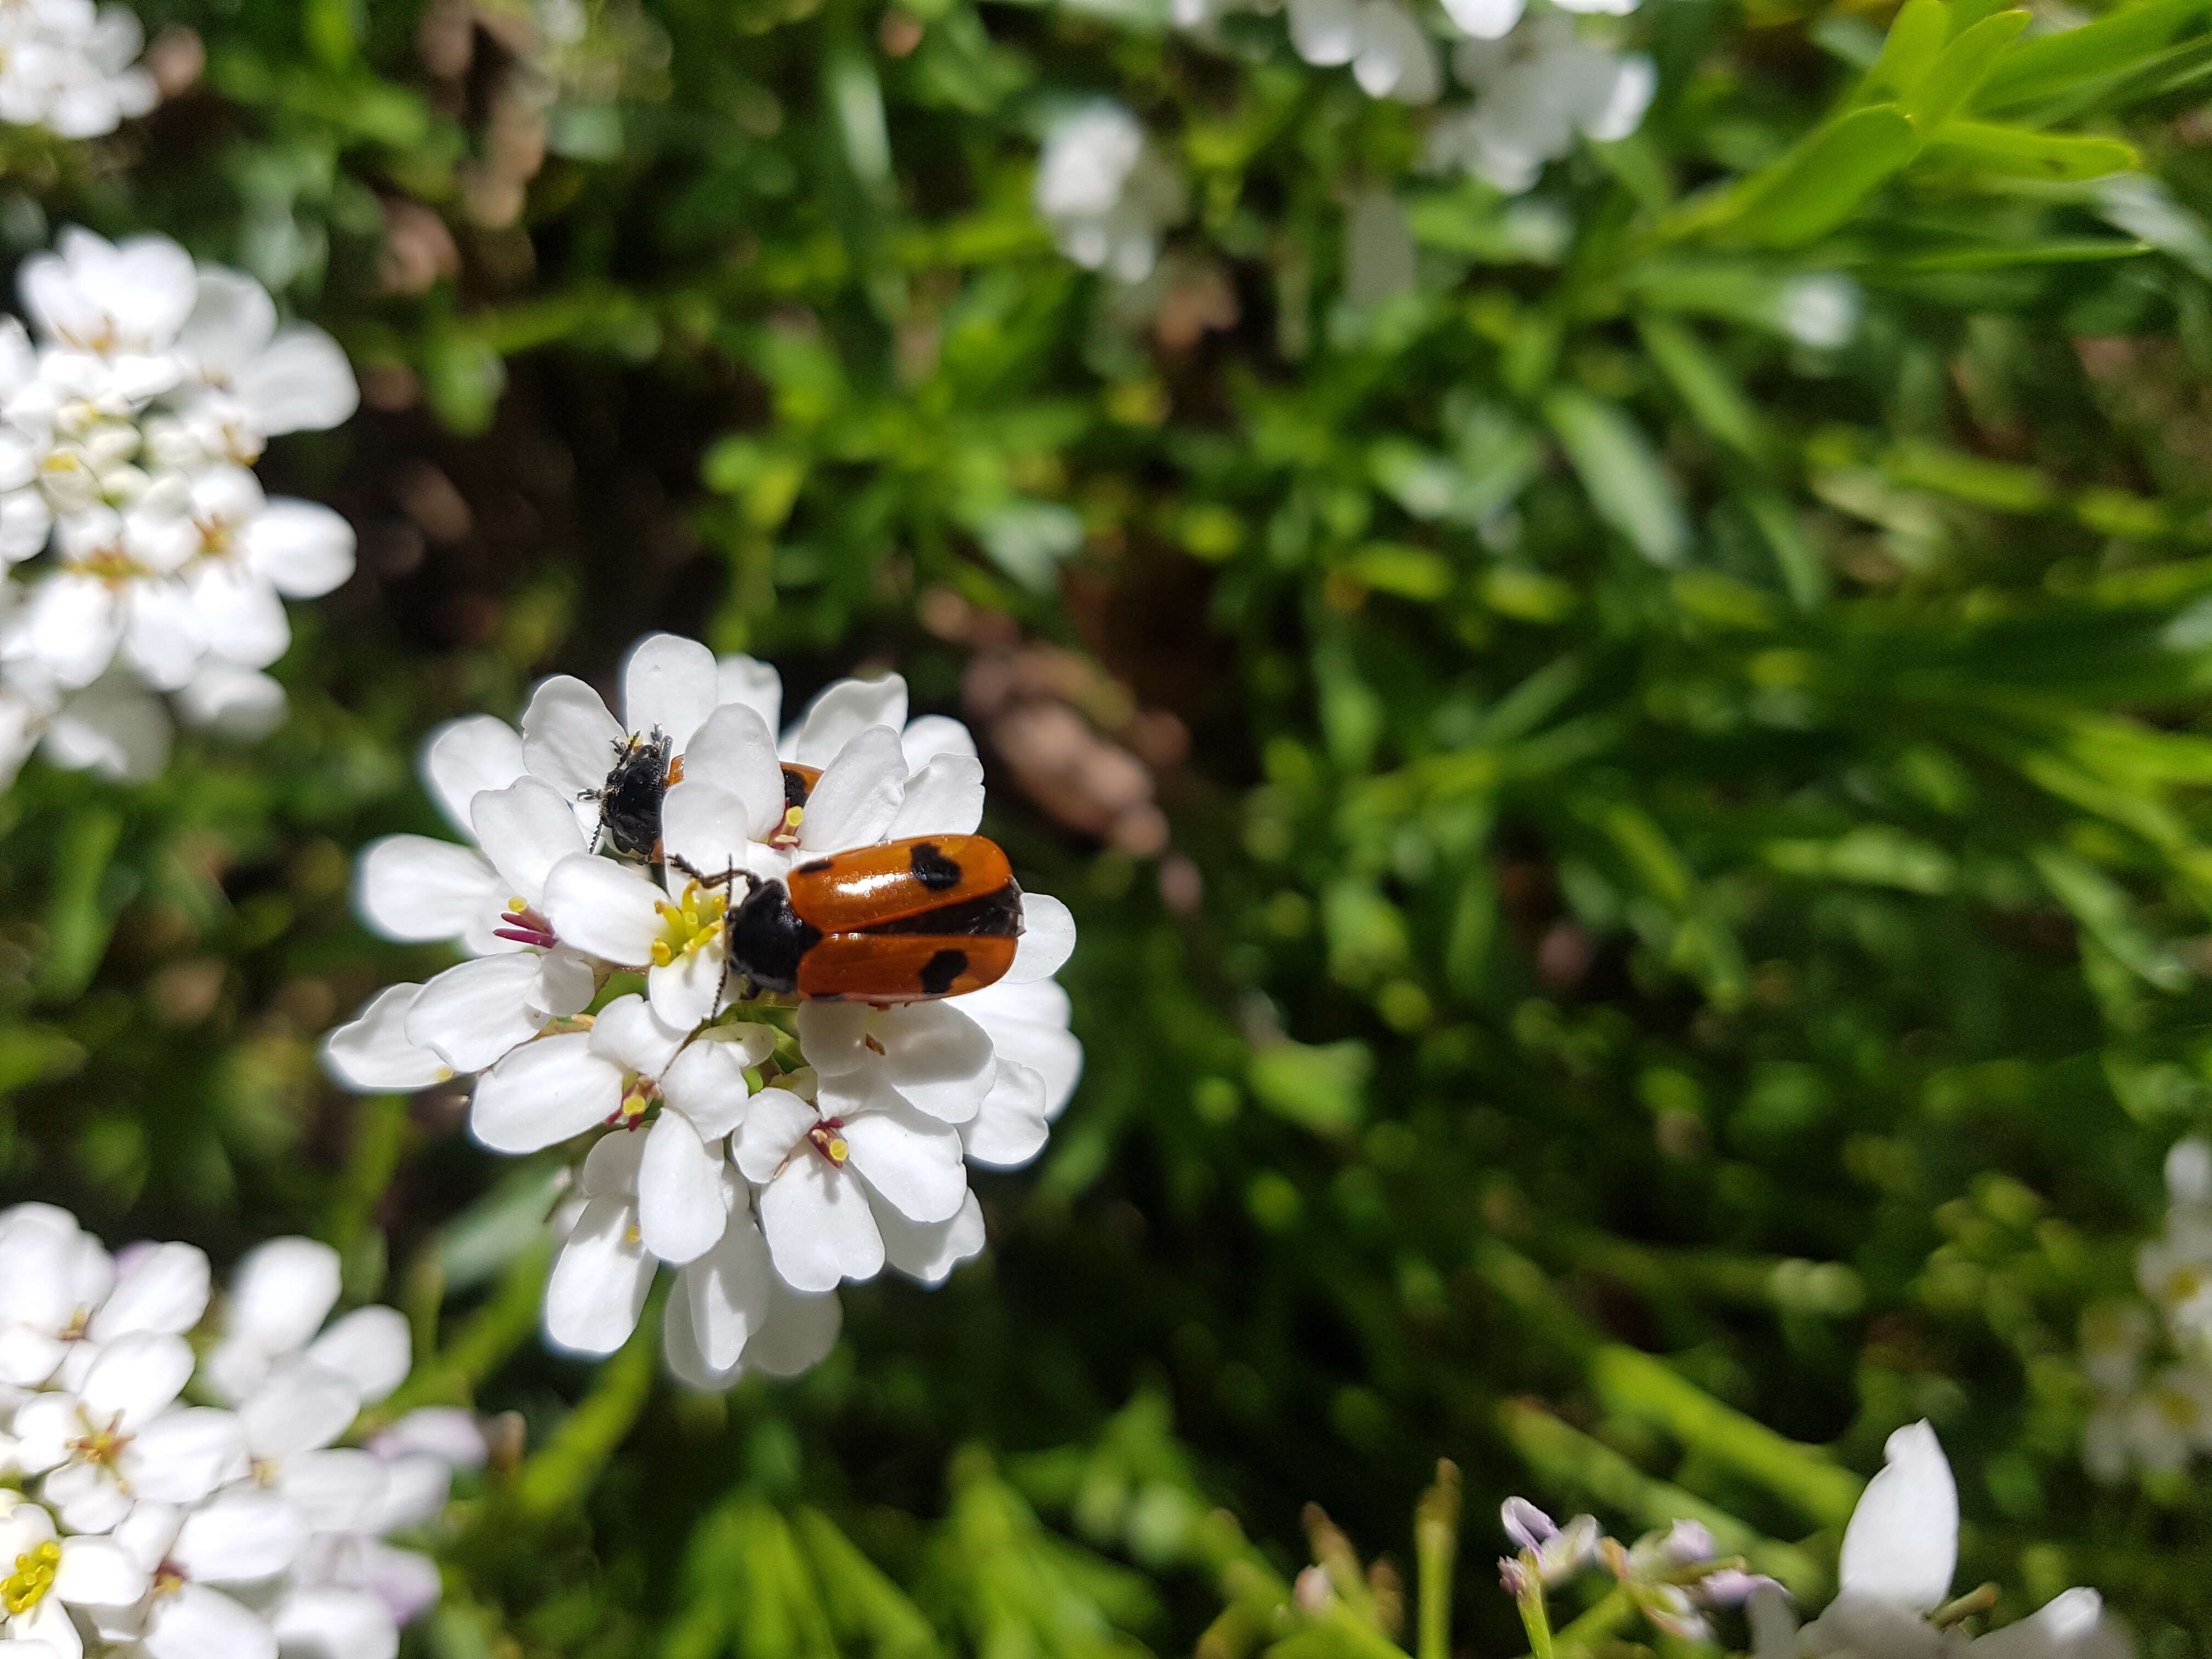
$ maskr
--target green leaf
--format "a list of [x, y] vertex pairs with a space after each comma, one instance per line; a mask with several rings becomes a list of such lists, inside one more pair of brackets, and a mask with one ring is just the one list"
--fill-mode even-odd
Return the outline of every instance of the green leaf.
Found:
[[1953, 118], [1930, 145], [1936, 159], [2002, 174], [2069, 181], [2092, 179], [2132, 169], [2140, 160], [2133, 147], [2118, 140], [2094, 137], [2045, 133], [2021, 127]]
[[1917, 86], [1901, 100], [1905, 112], [1922, 132], [1933, 132], [1967, 103], [2031, 18], [2027, 10], [2015, 9], [1996, 13], [1968, 28], [1945, 48]]
[[1653, 359], [1683, 399], [1695, 419], [1712, 435], [1744, 455], [1756, 456], [1763, 450], [1759, 420], [1741, 388], [1691, 330], [1669, 319], [1649, 316], [1638, 319], [1638, 331]]
[[2047, 34], [2019, 46], [1984, 81], [1973, 105], [1984, 110], [2014, 107], [2075, 89], [2084, 82], [2124, 72], [2177, 40], [2186, 28], [2212, 10], [2212, 0], [2146, 0], [2145, 3], [2124, 6], [2081, 27]]
[[1365, 1086], [1374, 1065], [1367, 1045], [1352, 1038], [1317, 1047], [1285, 1040], [1255, 1048], [1249, 1061], [1248, 1079], [1254, 1097], [1265, 1108], [1317, 1133], [1328, 1136], [1348, 1135], [1358, 1129], [1365, 1118]]
[[1901, 99], [1915, 91], [1942, 52], [1951, 25], [1950, 13], [1943, 0], [1909, 0], [1899, 11], [1882, 45], [1881, 53], [1862, 83], [1857, 100], [1863, 105], [1881, 101], [1880, 94], [1888, 92]]
[[1920, 138], [1912, 123], [1897, 105], [1883, 104], [1855, 110], [1815, 130], [1784, 156], [1736, 187], [1721, 226], [1730, 237], [1774, 248], [1800, 246], [1828, 233], [1844, 222], [1872, 191], [1911, 161], [1920, 149]]
[[1545, 399], [1544, 411], [1600, 517], [1626, 537], [1651, 563], [1669, 568], [1683, 562], [1689, 545], [1689, 530], [1674, 489], [1644, 433], [1619, 406], [1578, 390], [1561, 389]]

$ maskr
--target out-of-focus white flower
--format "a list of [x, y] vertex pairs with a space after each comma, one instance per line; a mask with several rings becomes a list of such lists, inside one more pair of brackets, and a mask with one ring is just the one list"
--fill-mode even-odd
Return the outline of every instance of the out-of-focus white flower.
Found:
[[1441, 90], [1442, 68], [1434, 43], [1419, 21], [1397, 0], [1289, 0], [1288, 18], [1291, 46], [1304, 61], [1319, 67], [1351, 65], [1357, 82], [1370, 95], [1418, 105], [1432, 102]]
[[122, 4], [94, 7], [86, 0], [13, 0], [0, 10], [0, 120], [15, 125], [41, 125], [63, 138], [88, 138], [112, 132], [124, 119], [149, 113], [158, 100], [159, 92], [150, 74], [136, 64], [144, 42], [137, 15]]
[[[1516, 194], [1533, 185], [1546, 162], [1566, 155], [1578, 133], [1597, 141], [1619, 140], [1637, 130], [1656, 88], [1655, 67], [1644, 56], [1620, 53], [1580, 38], [1569, 15], [1547, 9], [1522, 20], [1502, 38], [1477, 35], [1457, 45], [1452, 56], [1455, 73], [1477, 95], [1472, 106], [1448, 112], [1430, 131], [1426, 157], [1431, 167], [1469, 171], [1500, 190]], [[1475, 21], [1486, 26], [1492, 19], [1480, 15]]]
[[1780, 317], [1785, 331], [1799, 343], [1817, 349], [1833, 349], [1847, 344], [1856, 334], [1864, 302], [1858, 283], [1838, 273], [1816, 272], [1793, 276], [1782, 289]]
[[1085, 270], [1102, 270], [1125, 283], [1140, 283], [1154, 268], [1163, 233], [1182, 217], [1187, 204], [1182, 180], [1171, 166], [1152, 150], [1136, 118], [1121, 106], [1101, 99], [1062, 115], [1048, 131], [1034, 185], [1036, 206], [1062, 253]]
[[[54, 763], [131, 781], [152, 775], [165, 763], [171, 729], [167, 713], [126, 696], [128, 681], [173, 696], [187, 724], [240, 738], [265, 735], [283, 716], [282, 689], [259, 672], [287, 650], [291, 633], [282, 600], [325, 594], [353, 570], [354, 532], [335, 512], [308, 501], [268, 501], [246, 467], [270, 434], [336, 423], [358, 400], [351, 371], [329, 337], [303, 325], [278, 330], [273, 301], [251, 277], [195, 263], [166, 237], [141, 235], [116, 244], [74, 227], [22, 265], [19, 288], [38, 341], [15, 319], [0, 319], [0, 561], [27, 566], [27, 581], [0, 615], [0, 766], [18, 766], [35, 733]], [[69, 696], [98, 684], [110, 690], [82, 702]], [[0, 8], [3, 20], [46, 0]], [[52, 545], [52, 563], [27, 564]]]
[[351, 1389], [357, 1406], [381, 1400], [404, 1378], [410, 1361], [410, 1339], [404, 1319], [389, 1307], [361, 1308], [324, 1327], [340, 1291], [340, 1270], [337, 1251], [315, 1241], [295, 1237], [275, 1240], [256, 1248], [239, 1264], [226, 1302], [220, 1338], [204, 1362], [204, 1374], [216, 1396], [234, 1404], [252, 1399], [283, 1363], [301, 1358]]

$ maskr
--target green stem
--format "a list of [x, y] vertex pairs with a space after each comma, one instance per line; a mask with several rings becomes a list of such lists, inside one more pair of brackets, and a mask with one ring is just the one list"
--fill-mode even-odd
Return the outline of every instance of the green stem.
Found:
[[635, 1424], [650, 1396], [656, 1370], [662, 1297], [655, 1295], [626, 1346], [602, 1364], [591, 1389], [539, 1451], [527, 1459], [517, 1473], [512, 1491], [514, 1507], [528, 1518], [541, 1522], [578, 1503]]
[[1461, 1498], [1459, 1469], [1449, 1461], [1439, 1462], [1436, 1483], [1417, 1507], [1415, 1526], [1419, 1599], [1416, 1659], [1449, 1659], [1449, 1619]]
[[[1631, 1621], [1636, 1612], [1636, 1603], [1625, 1586], [1616, 1588], [1559, 1632], [1556, 1651], [1557, 1659], [1579, 1659], [1595, 1650], [1598, 1644]], [[1536, 1659], [1546, 1659], [1540, 1652]]]

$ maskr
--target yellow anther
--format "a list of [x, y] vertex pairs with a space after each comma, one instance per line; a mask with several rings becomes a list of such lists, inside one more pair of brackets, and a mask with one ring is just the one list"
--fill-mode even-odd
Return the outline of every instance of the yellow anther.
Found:
[[826, 1151], [832, 1162], [842, 1165], [848, 1157], [848, 1144], [842, 1137], [832, 1136], [829, 1140]]
[[14, 1571], [0, 1583], [0, 1603], [10, 1615], [20, 1616], [28, 1612], [45, 1598], [55, 1581], [61, 1555], [58, 1542], [50, 1540], [15, 1557]]
[[787, 807], [784, 815], [784, 823], [787, 828], [795, 830], [802, 823], [804, 817], [804, 807], [795, 805]]
[[652, 955], [655, 965], [664, 967], [670, 965], [673, 958], [670, 945], [665, 941], [656, 940], [652, 945]]
[[637, 1224], [632, 1224], [626, 1229], [625, 1237], [626, 1243], [634, 1246], [641, 1243], [641, 1231]]
[[526, 900], [520, 896], [511, 896], [507, 901], [507, 908], [510, 913], [520, 914], [529, 908]]

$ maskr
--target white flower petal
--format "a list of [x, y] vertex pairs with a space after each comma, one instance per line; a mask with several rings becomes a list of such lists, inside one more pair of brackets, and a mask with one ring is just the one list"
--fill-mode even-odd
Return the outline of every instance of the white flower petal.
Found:
[[799, 843], [808, 855], [818, 856], [880, 842], [896, 815], [906, 782], [905, 762], [893, 729], [873, 725], [859, 732], [836, 752], [810, 795], [799, 829]]
[[405, 1379], [411, 1364], [411, 1333], [405, 1317], [391, 1307], [379, 1305], [359, 1308], [331, 1323], [306, 1350], [308, 1360], [349, 1380], [364, 1403], [374, 1403], [386, 1398]]
[[244, 1583], [271, 1577], [293, 1564], [304, 1538], [303, 1514], [276, 1493], [248, 1488], [224, 1492], [186, 1514], [168, 1554], [190, 1579], [205, 1583]]
[[246, 558], [256, 572], [280, 593], [296, 599], [317, 598], [333, 591], [350, 576], [355, 567], [356, 537], [351, 524], [331, 508], [316, 502], [275, 497], [246, 526], [242, 539]]
[[700, 642], [670, 634], [655, 634], [642, 638], [631, 648], [623, 669], [623, 718], [630, 732], [648, 733], [658, 729], [670, 739], [674, 752], [684, 753], [695, 732], [715, 708], [719, 690], [719, 670], [712, 653]]
[[137, 1601], [148, 1589], [149, 1577], [122, 1547], [108, 1538], [72, 1537], [60, 1541], [61, 1555], [51, 1594], [67, 1603], [107, 1607], [126, 1606]]
[[729, 703], [715, 709], [693, 735], [684, 750], [684, 780], [710, 785], [735, 797], [745, 807], [747, 831], [756, 840], [764, 840], [780, 821], [785, 805], [785, 791], [772, 729], [757, 709], [741, 703]]
[[844, 1279], [864, 1279], [873, 1277], [883, 1267], [883, 1245], [866, 1196], [848, 1171], [837, 1169], [808, 1146], [801, 1146], [785, 1170], [758, 1196], [759, 1221], [777, 1274], [796, 1291], [827, 1292]]
[[138, 1331], [180, 1336], [192, 1329], [205, 1311], [212, 1279], [206, 1254], [193, 1245], [167, 1242], [143, 1249], [118, 1274], [113, 1288], [88, 1326], [88, 1334], [94, 1341], [106, 1342]]
[[940, 757], [975, 758], [978, 752], [975, 738], [966, 726], [960, 721], [943, 715], [926, 714], [909, 721], [901, 732], [901, 747], [911, 775]]
[[1006, 979], [1016, 984], [1049, 978], [1063, 966], [1073, 952], [1076, 940], [1075, 923], [1065, 903], [1045, 894], [1026, 893], [1023, 894], [1024, 929]]
[[142, 1331], [119, 1338], [102, 1347], [79, 1390], [87, 1410], [101, 1421], [119, 1415], [124, 1426], [135, 1431], [173, 1402], [194, 1369], [190, 1346], [178, 1335]]
[[379, 1596], [365, 1589], [340, 1586], [295, 1588], [276, 1605], [270, 1617], [283, 1659], [392, 1659], [398, 1649], [398, 1630], [393, 1613]]
[[232, 1599], [206, 1587], [187, 1583], [167, 1596], [155, 1600], [143, 1644], [152, 1659], [277, 1659], [276, 1637], [267, 1622]]
[[720, 1008], [726, 988], [726, 936], [718, 931], [707, 944], [677, 956], [667, 964], [653, 966], [647, 972], [648, 994], [657, 1017], [687, 1030], [711, 1017]]
[[283, 1458], [277, 1482], [277, 1492], [304, 1517], [310, 1530], [330, 1533], [359, 1533], [374, 1523], [382, 1505], [388, 1479], [383, 1463], [369, 1452], [352, 1447], [296, 1452]]
[[1899, 1428], [1890, 1436], [1885, 1449], [1885, 1466], [1866, 1486], [1845, 1531], [1838, 1568], [1839, 1593], [1855, 1594], [1920, 1613], [1932, 1609], [1946, 1598], [1956, 1565], [1959, 1513], [1956, 1490], [1951, 1470], [1931, 1426], [1924, 1421]]
[[457, 1073], [480, 1071], [537, 1036], [545, 1019], [529, 1000], [539, 984], [539, 957], [526, 951], [470, 960], [434, 976], [418, 991], [406, 1020], [405, 1033], [408, 1041], [435, 1050]]
[[654, 1013], [647, 998], [632, 994], [614, 1000], [599, 1012], [591, 1033], [592, 1051], [627, 1070], [649, 1078], [657, 1076], [668, 1067], [686, 1039], [686, 1029], [670, 1025]]
[[632, 1207], [625, 1199], [592, 1199], [564, 1244], [547, 1285], [544, 1312], [547, 1337], [559, 1346], [589, 1354], [609, 1354], [623, 1345], [636, 1326], [657, 1265], [637, 1236]]
[[503, 721], [489, 715], [472, 715], [449, 720], [434, 728], [422, 748], [422, 770], [443, 813], [457, 830], [473, 836], [472, 805], [479, 793], [505, 788], [525, 774], [521, 736]]
[[994, 1168], [1017, 1168], [1033, 1159], [1046, 1144], [1049, 1124], [1043, 1079], [1032, 1068], [1001, 1055], [996, 1062], [994, 1087], [974, 1118], [960, 1128], [966, 1158]]
[[231, 1282], [226, 1329], [231, 1336], [249, 1337], [271, 1353], [299, 1350], [317, 1332], [337, 1301], [341, 1280], [338, 1254], [325, 1243], [292, 1236], [270, 1241], [252, 1250], [241, 1261]]
[[120, 1461], [137, 1498], [143, 1502], [193, 1504], [242, 1470], [245, 1446], [240, 1419], [232, 1413], [209, 1407], [192, 1407], [166, 1412], [140, 1430]]
[[574, 796], [601, 789], [626, 736], [596, 692], [580, 680], [560, 675], [539, 684], [523, 717], [523, 750], [529, 771]]
[[416, 835], [393, 835], [373, 842], [361, 854], [356, 867], [355, 904], [369, 927], [386, 938], [411, 944], [461, 938], [471, 920], [494, 920], [504, 904], [497, 872], [488, 860], [473, 849]]
[[477, 1140], [494, 1151], [526, 1153], [566, 1140], [600, 1123], [619, 1109], [623, 1068], [592, 1053], [591, 1034], [578, 1032], [539, 1038], [509, 1053], [478, 1080], [471, 1103], [469, 1126]]
[[849, 1149], [851, 1164], [876, 1192], [911, 1219], [926, 1223], [949, 1220], [959, 1209], [968, 1191], [958, 1133], [951, 1126], [899, 1106], [870, 1110], [845, 1122], [842, 1132]]
[[834, 1346], [842, 1327], [842, 1304], [835, 1293], [811, 1295], [797, 1292], [779, 1280], [772, 1288], [768, 1316], [747, 1346], [746, 1363], [767, 1375], [778, 1377], [797, 1376], [821, 1361]]
[[667, 896], [644, 876], [611, 860], [577, 853], [555, 865], [546, 878], [544, 911], [563, 942], [616, 963], [641, 966], [652, 962], [652, 945], [663, 936], [664, 924], [658, 908]]
[[754, 1044], [706, 1038], [689, 1043], [666, 1068], [660, 1079], [663, 1096], [669, 1106], [690, 1120], [699, 1136], [717, 1140], [735, 1128], [744, 1115], [749, 1097], [745, 1069], [766, 1056], [752, 1053]]
[[772, 665], [741, 653], [723, 656], [718, 659], [717, 706], [738, 703], [751, 708], [760, 714], [771, 732], [780, 727], [782, 696], [781, 676]]
[[258, 1459], [314, 1451], [331, 1444], [353, 1424], [362, 1404], [359, 1391], [348, 1377], [310, 1361], [294, 1357], [276, 1365], [259, 1389], [240, 1407], [238, 1414], [250, 1453]]
[[333, 1030], [325, 1039], [321, 1052], [325, 1070], [343, 1086], [356, 1092], [412, 1091], [450, 1078], [452, 1070], [434, 1050], [415, 1044], [406, 1036], [405, 1024], [419, 985], [401, 983], [381, 990], [350, 1023]]
[[932, 835], [965, 835], [974, 833], [981, 823], [985, 796], [982, 767], [975, 757], [946, 754], [935, 757], [908, 779], [901, 805], [885, 834], [885, 839], [895, 840]]
[[854, 737], [870, 727], [884, 726], [896, 732], [906, 724], [908, 694], [904, 678], [894, 673], [870, 681], [848, 678], [835, 682], [817, 695], [800, 716], [795, 738], [790, 741], [786, 757], [806, 765], [825, 769]]
[[768, 1315], [774, 1276], [766, 1243], [748, 1211], [732, 1214], [721, 1239], [680, 1273], [669, 1310], [673, 1318], [680, 1304], [691, 1342], [707, 1372], [732, 1372], [739, 1364], [747, 1343]]
[[[714, 784], [691, 779], [688, 756], [685, 779], [666, 791], [662, 805], [663, 841], [672, 867], [684, 873], [711, 878], [752, 867], [756, 856], [754, 845], [766, 832], [754, 833], [755, 815], [742, 798]], [[740, 883], [733, 890], [740, 900], [745, 890]]]
[[251, 410], [262, 432], [272, 436], [301, 430], [323, 430], [336, 427], [351, 416], [358, 404], [358, 386], [343, 351], [328, 334], [309, 325], [295, 324], [283, 329], [270, 346], [238, 370], [234, 377], [233, 392]]
[[646, 1248], [665, 1261], [679, 1265], [693, 1261], [713, 1245], [723, 1233], [728, 1217], [721, 1173], [720, 1142], [708, 1146], [683, 1113], [665, 1109], [647, 1133], [638, 1177], [637, 1201], [640, 1226]]
[[983, 1216], [979, 1201], [970, 1191], [951, 1219], [933, 1224], [910, 1222], [892, 1206], [878, 1200], [872, 1212], [883, 1237], [887, 1264], [928, 1285], [941, 1283], [958, 1263], [979, 1254], [986, 1243]]
[[[52, 716], [44, 734], [43, 750], [50, 762], [65, 769], [90, 770], [119, 782], [148, 782], [164, 770], [171, 747], [172, 726], [164, 706], [128, 675], [118, 670], [67, 699]], [[197, 690], [207, 680], [222, 677], [223, 671], [209, 664], [177, 695], [180, 709], [190, 718], [198, 715]], [[258, 683], [265, 678], [257, 674], [248, 677]]]
[[525, 775], [507, 787], [482, 793], [470, 805], [471, 831], [510, 891], [506, 896], [520, 896], [533, 907], [544, 902], [545, 881], [553, 866], [564, 857], [585, 854], [587, 848], [571, 801], [543, 779]]
[[750, 1097], [732, 1148], [732, 1160], [748, 1180], [757, 1185], [770, 1182], [819, 1119], [814, 1107], [788, 1089], [769, 1087]]

